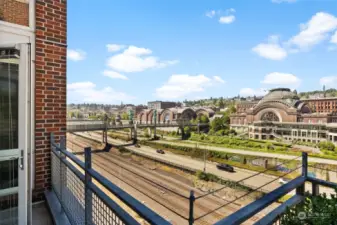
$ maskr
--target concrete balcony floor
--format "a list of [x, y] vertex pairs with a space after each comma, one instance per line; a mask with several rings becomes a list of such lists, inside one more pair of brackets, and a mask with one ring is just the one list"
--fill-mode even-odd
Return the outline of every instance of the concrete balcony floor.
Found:
[[[32, 207], [32, 225], [53, 225], [52, 219], [50, 214], [45, 203], [41, 201], [41, 203], [34, 204]], [[0, 214], [0, 225], [16, 225], [18, 224], [17, 213], [17, 208], [13, 208], [15, 209], [1, 211]]]
[[42, 203], [35, 204], [33, 205], [32, 210], [32, 225], [53, 225], [53, 223], [51, 217], [51, 216], [45, 202], [40, 202]]

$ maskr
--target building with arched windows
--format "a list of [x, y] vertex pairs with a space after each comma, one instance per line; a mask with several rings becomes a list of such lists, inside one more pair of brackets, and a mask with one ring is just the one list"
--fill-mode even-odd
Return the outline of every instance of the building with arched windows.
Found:
[[296, 92], [292, 92], [289, 88], [276, 88], [278, 89], [273, 89], [261, 100], [257, 103], [251, 105], [251, 107], [244, 110], [238, 110], [237, 113], [231, 115], [230, 120], [231, 128], [243, 133], [247, 133], [250, 138], [259, 139], [280, 139], [292, 141], [293, 140], [300, 140], [300, 141], [317, 143], [323, 140], [329, 140], [337, 144], [337, 123], [333, 123], [337, 121], [337, 115], [334, 113], [326, 113], [312, 112], [312, 111], [307, 102], [300, 100]]
[[216, 113], [213, 109], [205, 107], [198, 108], [192, 107], [172, 107], [174, 108], [156, 109], [147, 109], [140, 111], [137, 115], [137, 121], [140, 123], [148, 123], [146, 124], [154, 123], [154, 115], [155, 111], [157, 113], [156, 120], [157, 123], [161, 123], [166, 122], [164, 123], [174, 122], [179, 119], [185, 120], [188, 121], [196, 118], [199, 116], [203, 115], [208, 117], [208, 118], [212, 117]]

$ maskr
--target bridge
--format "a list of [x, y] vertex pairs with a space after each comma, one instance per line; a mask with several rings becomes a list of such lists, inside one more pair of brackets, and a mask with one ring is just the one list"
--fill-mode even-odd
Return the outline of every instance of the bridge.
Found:
[[154, 139], [156, 136], [156, 128], [163, 128], [176, 127], [180, 129], [183, 139], [184, 137], [184, 127], [197, 127], [199, 133], [201, 127], [209, 126], [209, 123], [200, 123], [196, 124], [191, 122], [187, 120], [180, 120], [169, 122], [161, 122], [145, 123], [141, 123], [137, 121], [121, 121], [116, 123], [112, 123], [108, 121], [98, 120], [79, 120], [71, 119], [67, 121], [67, 132], [74, 132], [97, 131], [103, 131], [103, 143], [107, 143], [107, 130], [115, 130], [129, 128], [130, 130], [132, 139], [136, 142], [137, 140], [137, 128], [154, 128]]

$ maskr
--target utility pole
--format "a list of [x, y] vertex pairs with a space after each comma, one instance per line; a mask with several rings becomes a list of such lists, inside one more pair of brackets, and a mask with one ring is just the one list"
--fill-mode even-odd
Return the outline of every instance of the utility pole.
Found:
[[204, 149], [204, 173], [206, 173], [206, 153], [207, 149]]
[[153, 114], [154, 126], [154, 138], [156, 141], [156, 126], [157, 114], [157, 110], [155, 109]]

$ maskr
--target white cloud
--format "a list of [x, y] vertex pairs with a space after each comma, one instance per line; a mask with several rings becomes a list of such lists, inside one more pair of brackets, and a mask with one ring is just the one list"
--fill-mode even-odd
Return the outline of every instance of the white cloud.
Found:
[[126, 47], [124, 45], [112, 44], [108, 44], [106, 45], [108, 52], [115, 52], [119, 51], [124, 48]]
[[261, 83], [271, 85], [281, 86], [298, 87], [301, 82], [301, 81], [299, 78], [292, 74], [286, 73], [275, 72], [267, 74], [261, 82]]
[[337, 18], [330, 14], [323, 12], [318, 12], [306, 23], [300, 25], [300, 32], [289, 40], [287, 44], [291, 46], [295, 46], [302, 50], [307, 50], [315, 45], [320, 43], [328, 38], [333, 31], [337, 29]]
[[124, 52], [124, 54], [129, 55], [136, 56], [143, 55], [147, 55], [152, 54], [152, 51], [150, 49], [135, 47], [137, 46], [129, 46]]
[[337, 30], [335, 33], [331, 38], [330, 42], [336, 44], [337, 44]]
[[91, 82], [77, 82], [75, 83], [71, 83], [67, 85], [67, 89], [70, 90], [85, 89], [90, 89], [96, 87], [94, 86], [96, 85]]
[[193, 76], [194, 75], [182, 74], [173, 74], [169, 79], [164, 85], [156, 89], [156, 91], [155, 95], [160, 98], [169, 99], [174, 99], [181, 98], [193, 93], [201, 93], [205, 91], [205, 88], [209, 87], [215, 84], [215, 80], [218, 84], [219, 81], [215, 77], [212, 79], [202, 74]]
[[103, 73], [103, 75], [114, 79], [119, 79], [128, 80], [128, 78], [124, 75], [121, 74], [114, 71], [106, 70], [104, 70]]
[[135, 47], [137, 46], [130, 46], [122, 52], [111, 57], [107, 61], [107, 66], [114, 70], [122, 72], [140, 72], [148, 69], [155, 68], [161, 68], [178, 63], [178, 60], [174, 60], [164, 61], [160, 60], [158, 57], [152, 56], [152, 52], [150, 49]]
[[206, 14], [207, 17], [212, 18], [216, 15], [216, 11], [214, 10], [209, 10], [211, 11], [207, 11]]
[[207, 11], [205, 15], [210, 18], [217, 17], [219, 22], [220, 23], [225, 24], [229, 24], [234, 22], [236, 18], [235, 17], [233, 14], [237, 11], [233, 8], [230, 8], [224, 11], [219, 10], [217, 11], [213, 10]]
[[132, 100], [135, 98], [122, 92], [118, 92], [114, 90], [110, 87], [106, 87], [102, 89], [98, 89], [94, 83], [88, 81], [86, 82], [81, 82], [71, 83], [67, 85], [67, 89], [73, 103], [74, 102], [82, 103], [84, 102], [91, 103], [91, 102], [108, 104], [111, 103], [118, 103], [122, 101], [127, 101]]
[[271, 43], [267, 43], [269, 44], [259, 44], [252, 49], [252, 51], [262, 57], [273, 60], [281, 60], [287, 57], [287, 53], [280, 45]]
[[226, 83], [225, 82], [221, 77], [217, 76], [213, 76], [213, 79], [218, 82], [222, 83]]
[[226, 11], [229, 13], [235, 13], [237, 11], [233, 8], [231, 8]]
[[72, 49], [68, 49], [67, 52], [67, 58], [73, 61], [77, 61], [84, 60], [86, 56], [86, 52], [83, 51], [79, 49], [74, 50]]
[[293, 3], [297, 1], [298, 0], [270, 0], [274, 3], [284, 3], [282, 2], [289, 3]]
[[244, 97], [253, 96], [264, 96], [267, 92], [267, 90], [261, 88], [259, 89], [246, 88], [242, 88], [239, 93], [240, 95], [240, 96]]
[[327, 87], [331, 88], [335, 88], [337, 85], [337, 76], [329, 76], [325, 77], [322, 77], [320, 80], [320, 85], [323, 85], [321, 86], [325, 85]]
[[223, 24], [229, 24], [235, 21], [235, 17], [234, 15], [230, 15], [228, 16], [223, 16], [219, 18], [219, 22]]

